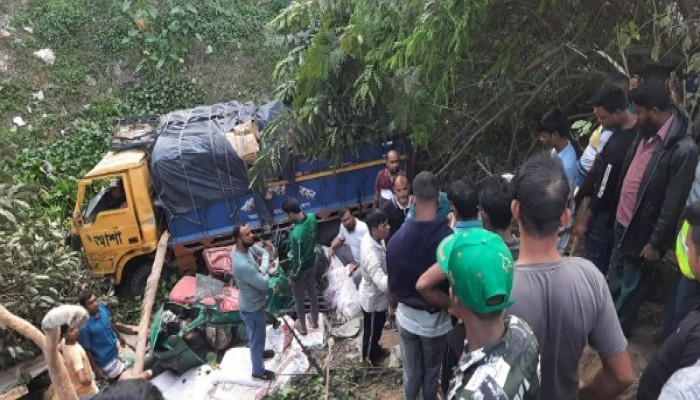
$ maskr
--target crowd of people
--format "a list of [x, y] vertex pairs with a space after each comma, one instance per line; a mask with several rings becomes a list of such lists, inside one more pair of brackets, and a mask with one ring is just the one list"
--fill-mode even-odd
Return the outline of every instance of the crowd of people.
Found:
[[[477, 183], [465, 178], [453, 182], [442, 192], [436, 175], [425, 170], [411, 179], [401, 169], [401, 155], [394, 151], [387, 153], [387, 167], [377, 175], [373, 210], [362, 221], [349, 209], [341, 211], [341, 226], [327, 253], [352, 269], [363, 314], [362, 359], [375, 366], [390, 353], [379, 344], [385, 326], [394, 315], [402, 354], [404, 395], [407, 400], [444, 398], [453, 399], [613, 399], [639, 378], [638, 399], [698, 398], [700, 383], [700, 255], [700, 168], [690, 117], [675, 101], [663, 79], [651, 74], [632, 84], [627, 77], [616, 74], [607, 77], [590, 103], [599, 125], [579, 159], [570, 138], [570, 122], [562, 110], [554, 107], [539, 120], [539, 139], [545, 150], [529, 158], [511, 174], [490, 176]], [[94, 292], [88, 292], [79, 299], [91, 316], [85, 328], [65, 332], [64, 356], [81, 399], [95, 395], [94, 378], [116, 379], [125, 367], [118, 355], [118, 344], [123, 341]], [[263, 360], [275, 354], [264, 348], [269, 254], [256, 245], [249, 225], [234, 226], [233, 271], [239, 290], [240, 312], [249, 336], [253, 380], [275, 380], [274, 372], [265, 369]], [[319, 326], [315, 247], [318, 228], [316, 215], [304, 213], [298, 200], [289, 197], [281, 209], [293, 224], [289, 239], [289, 280], [296, 303], [296, 331], [303, 336]], [[643, 372], [634, 370], [628, 346], [642, 302], [661, 261], [669, 251], [675, 252], [682, 276], [671, 292], [658, 338], [661, 345]], [[586, 345], [599, 355], [601, 368], [585, 382], [579, 378], [579, 362]], [[573, 249], [571, 236], [584, 241], [583, 257], [569, 256]], [[308, 297], [311, 306], [308, 316], [304, 304]]]
[[[697, 150], [688, 113], [674, 102], [665, 81], [652, 73], [633, 83], [620, 73], [607, 76], [590, 104], [599, 124], [582, 156], [578, 159], [570, 135], [570, 122], [562, 110], [554, 107], [539, 120], [539, 139], [546, 151], [530, 158], [512, 174], [490, 176], [478, 183], [459, 178], [443, 192], [432, 172], [422, 171], [411, 180], [399, 169], [399, 153], [391, 152], [387, 157], [387, 168], [378, 173], [374, 208], [362, 224], [348, 209], [343, 212], [341, 232], [331, 246], [331, 257], [348, 245], [343, 263], [358, 266], [360, 302], [364, 313], [362, 357], [374, 366], [389, 352], [378, 344], [389, 313], [395, 315], [403, 362], [403, 391], [406, 399], [437, 399], [440, 391], [449, 399], [489, 398], [556, 399], [614, 399], [639, 377], [638, 399], [689, 398], [698, 390], [700, 361], [700, 286], [695, 279], [700, 262], [696, 247], [700, 242], [700, 174]], [[683, 276], [672, 290], [658, 338], [662, 344], [643, 372], [634, 370], [628, 348], [639, 310], [655, 273], [668, 250], [676, 251]], [[600, 356], [600, 370], [587, 382], [579, 379], [579, 362], [586, 345]], [[581, 257], [570, 256], [573, 238], [584, 243]]]

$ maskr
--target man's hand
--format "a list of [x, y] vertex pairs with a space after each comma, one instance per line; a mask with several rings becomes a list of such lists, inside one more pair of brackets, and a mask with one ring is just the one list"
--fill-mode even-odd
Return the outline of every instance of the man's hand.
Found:
[[660, 255], [659, 251], [655, 249], [652, 245], [646, 244], [643, 249], [640, 255], [645, 265], [652, 267], [656, 265], [660, 260]]
[[121, 347], [125, 347], [127, 343], [123, 335], [119, 335], [118, 338], [119, 343]]
[[358, 267], [356, 264], [352, 263], [348, 264], [350, 275], [352, 275]]
[[328, 260], [330, 261], [333, 257], [335, 253], [334, 249], [331, 246], [328, 251]]
[[107, 379], [102, 368], [100, 367], [96, 367], [94, 373], [95, 371], [96, 378], [99, 380], [105, 380]]
[[289, 280], [289, 284], [292, 289], [295, 289], [296, 283], [294, 280], [290, 279]]
[[134, 375], [134, 371], [135, 370], [131, 369], [122, 373], [120, 377], [119, 376], [119, 381], [127, 380], [131, 380], [135, 379], [140, 380], [150, 380], [153, 375], [152, 371], [150, 369], [144, 371], [137, 375]]
[[573, 234], [580, 239], [584, 239], [586, 235], [588, 226], [587, 221], [583, 220], [579, 221], [574, 227]]

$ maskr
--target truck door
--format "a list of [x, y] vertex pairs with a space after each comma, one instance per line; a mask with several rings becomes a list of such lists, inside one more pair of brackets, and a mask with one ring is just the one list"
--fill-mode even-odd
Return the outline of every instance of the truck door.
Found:
[[118, 261], [126, 254], [138, 248], [143, 243], [133, 201], [132, 189], [125, 175], [115, 175], [107, 177], [94, 179], [80, 182], [78, 201], [81, 205], [78, 228], [84, 251], [95, 275], [113, 274], [116, 270]]

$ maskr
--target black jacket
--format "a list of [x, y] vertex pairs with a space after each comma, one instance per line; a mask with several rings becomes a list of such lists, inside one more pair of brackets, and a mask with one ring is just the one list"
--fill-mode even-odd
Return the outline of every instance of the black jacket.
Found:
[[[664, 141], [653, 153], [642, 177], [631, 221], [619, 244], [622, 254], [628, 257], [638, 257], [646, 243], [651, 244], [662, 256], [673, 244], [677, 233], [678, 223], [694, 178], [694, 173], [698, 160], [698, 149], [692, 138], [692, 126], [687, 112], [682, 107], [674, 106], [674, 118]], [[613, 203], [618, 205], [623, 182], [642, 137], [639, 133], [627, 153], [615, 193], [616, 198]]]

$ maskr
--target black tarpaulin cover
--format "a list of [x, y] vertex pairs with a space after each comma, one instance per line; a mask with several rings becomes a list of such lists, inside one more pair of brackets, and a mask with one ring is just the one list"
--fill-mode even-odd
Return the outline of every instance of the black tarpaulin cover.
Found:
[[253, 120], [261, 131], [268, 125], [271, 120], [284, 111], [281, 102], [275, 101], [258, 108], [251, 102], [243, 103], [233, 101], [176, 111], [160, 116], [156, 130], [158, 137], [151, 154], [150, 167], [153, 184], [159, 198], [165, 207], [175, 214], [183, 214], [196, 208], [201, 208], [219, 202], [224, 198], [232, 198], [247, 192], [249, 183], [247, 170], [244, 162], [225, 138], [224, 133], [231, 131], [235, 125]]

